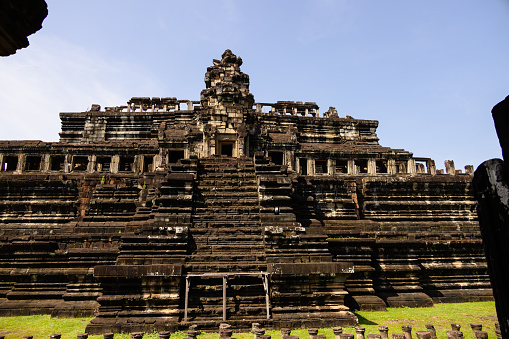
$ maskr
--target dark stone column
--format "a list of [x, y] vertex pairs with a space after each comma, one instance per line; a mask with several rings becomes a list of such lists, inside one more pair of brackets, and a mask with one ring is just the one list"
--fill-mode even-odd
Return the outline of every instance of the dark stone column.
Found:
[[483, 241], [492, 288], [495, 299], [498, 318], [500, 325], [500, 331], [503, 338], [509, 339], [509, 291], [507, 287], [509, 283], [509, 271], [506, 264], [509, 259], [509, 170], [508, 162], [509, 158], [509, 96], [493, 108], [492, 113], [504, 160], [496, 159], [489, 160], [480, 165], [475, 172], [473, 180], [474, 195], [478, 202], [478, 212], [480, 228]]

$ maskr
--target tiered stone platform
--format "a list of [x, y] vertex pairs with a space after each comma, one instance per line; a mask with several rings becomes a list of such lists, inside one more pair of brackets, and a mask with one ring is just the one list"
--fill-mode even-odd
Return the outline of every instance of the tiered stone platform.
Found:
[[446, 161], [446, 173], [437, 170], [432, 159], [415, 157], [408, 151], [380, 146], [376, 132], [378, 121], [340, 117], [333, 106], [321, 115], [315, 102], [256, 103], [249, 89], [249, 77], [239, 69], [243, 60], [228, 50], [207, 69], [199, 102], [172, 98], [133, 98], [124, 106], [102, 108], [94, 104], [88, 112], [61, 113], [62, 129], [60, 142], [24, 141], [0, 141], [0, 315], [50, 314], [57, 317], [96, 316], [86, 329], [90, 333], [172, 330], [197, 324], [213, 329], [226, 320], [237, 328], [249, 328], [251, 321], [273, 328], [285, 327], [353, 325], [357, 321], [349, 309], [384, 309], [388, 306], [430, 306], [437, 302], [454, 302], [492, 299], [471, 187], [472, 166], [456, 171], [453, 161]]

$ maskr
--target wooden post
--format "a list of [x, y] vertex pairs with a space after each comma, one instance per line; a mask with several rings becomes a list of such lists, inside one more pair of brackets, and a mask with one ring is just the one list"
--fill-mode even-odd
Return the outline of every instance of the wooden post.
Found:
[[227, 276], [225, 275], [223, 275], [223, 321], [226, 321], [226, 290]]
[[266, 313], [267, 319], [270, 319], [269, 302], [269, 293], [268, 278], [267, 274], [263, 274], [262, 277], [264, 288], [266, 296]]
[[189, 289], [190, 285], [189, 278], [190, 277], [186, 276], [185, 283], [185, 304], [184, 317], [184, 321], [187, 322], [188, 308], [188, 303]]

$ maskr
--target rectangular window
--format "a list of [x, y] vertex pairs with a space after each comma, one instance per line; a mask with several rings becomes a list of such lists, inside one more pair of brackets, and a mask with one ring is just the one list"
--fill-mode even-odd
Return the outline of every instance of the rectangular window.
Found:
[[407, 173], [407, 161], [398, 161], [398, 159], [395, 163], [396, 171], [398, 173]]
[[25, 161], [25, 170], [28, 171], [38, 171], [40, 170], [41, 160], [41, 156], [26, 156]]
[[99, 172], [108, 172], [110, 171], [111, 161], [111, 157], [97, 157], [96, 164], [96, 170]]
[[168, 160], [170, 164], [172, 164], [177, 163], [180, 159], [184, 159], [184, 150], [170, 150], [168, 154]]
[[336, 174], [347, 174], [348, 172], [348, 162], [347, 160], [343, 160], [340, 159], [336, 160]]
[[63, 171], [64, 169], [65, 157], [63, 156], [51, 156], [51, 165], [50, 170], [53, 171]]
[[368, 172], [368, 164], [367, 160], [356, 160], [355, 163], [358, 175], [359, 174], [367, 174]]
[[315, 160], [315, 174], [326, 174], [328, 173], [327, 166], [327, 160]]
[[307, 158], [299, 158], [299, 165], [300, 174], [305, 175], [307, 175]]
[[153, 156], [144, 156], [144, 165], [143, 172], [153, 172]]
[[277, 165], [283, 165], [283, 152], [277, 151], [270, 151], [272, 152], [268, 152], [269, 157], [270, 157], [272, 162]]
[[4, 162], [2, 165], [2, 170], [5, 171], [16, 171], [18, 162], [18, 156], [5, 156], [4, 158]]
[[73, 171], [86, 171], [88, 166], [88, 157], [86, 156], [73, 156], [73, 160], [72, 165], [73, 163], [72, 170]]
[[119, 172], [132, 172], [132, 169], [134, 161], [134, 157], [122, 157], [120, 158], [119, 167]]
[[376, 163], [376, 173], [388, 173], [387, 166], [387, 162], [384, 160], [377, 160]]
[[421, 174], [425, 174], [426, 172], [426, 163], [424, 162], [416, 161], [416, 173]]

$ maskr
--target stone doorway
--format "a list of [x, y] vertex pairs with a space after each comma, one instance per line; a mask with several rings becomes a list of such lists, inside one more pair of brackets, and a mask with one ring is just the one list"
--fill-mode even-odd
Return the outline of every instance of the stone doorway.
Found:
[[235, 143], [232, 141], [221, 141], [218, 144], [219, 155], [224, 155], [229, 157], [233, 157], [234, 155], [234, 147]]

